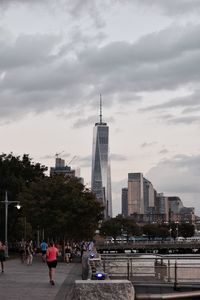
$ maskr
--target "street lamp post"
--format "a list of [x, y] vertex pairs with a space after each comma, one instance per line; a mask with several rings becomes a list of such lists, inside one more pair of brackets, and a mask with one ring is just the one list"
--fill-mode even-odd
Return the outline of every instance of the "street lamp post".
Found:
[[172, 230], [171, 225], [169, 230], [170, 236], [170, 240], [171, 242], [172, 234]]
[[24, 218], [24, 241], [26, 242], [27, 228], [26, 215]]
[[176, 237], [178, 241], [178, 234], [179, 236], [178, 227], [179, 222], [177, 220], [176, 225], [177, 223], [176, 232]]
[[0, 202], [4, 203], [5, 207], [5, 249], [6, 247], [5, 253], [5, 257], [8, 257], [8, 240], [7, 235], [8, 237], [7, 233], [8, 229], [8, 205], [12, 203], [17, 203], [16, 207], [18, 208], [16, 209], [20, 209], [21, 207], [19, 203], [19, 201], [8, 201], [8, 199], [7, 190], [5, 193], [5, 200]]

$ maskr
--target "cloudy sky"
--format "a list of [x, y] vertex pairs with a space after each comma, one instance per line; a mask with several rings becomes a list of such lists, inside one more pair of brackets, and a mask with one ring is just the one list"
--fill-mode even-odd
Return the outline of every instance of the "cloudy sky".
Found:
[[200, 127], [200, 18], [200, 0], [42, 0], [0, 0], [0, 130], [1, 152], [6, 153], [12, 152], [16, 155], [30, 154], [34, 162], [40, 162], [49, 167], [54, 165], [55, 154], [62, 152], [61, 157], [68, 162], [75, 156], [71, 164], [73, 168], [79, 168], [86, 184], [90, 187], [91, 167], [92, 137], [94, 123], [99, 120], [99, 93], [103, 96], [103, 121], [107, 122], [110, 128], [110, 143], [114, 216], [121, 211], [120, 189], [127, 184], [127, 172], [142, 172], [146, 178], [152, 182], [156, 190], [165, 194], [180, 196], [185, 206], [194, 206], [200, 216], [200, 147], [199, 131]]

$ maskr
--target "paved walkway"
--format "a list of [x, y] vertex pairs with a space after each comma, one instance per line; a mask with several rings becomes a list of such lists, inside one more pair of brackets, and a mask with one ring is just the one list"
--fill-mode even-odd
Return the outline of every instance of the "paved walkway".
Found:
[[44, 263], [38, 257], [33, 260], [32, 266], [27, 266], [26, 264], [22, 264], [19, 259], [9, 260], [5, 262], [5, 272], [0, 274], [0, 299], [7, 300], [42, 300], [46, 299], [50, 300], [57, 299], [62, 300], [67, 299], [67, 293], [71, 284], [77, 279], [81, 279], [81, 263], [72, 263], [68, 264], [64, 263], [58, 263], [56, 270], [55, 281], [55, 286], [51, 286], [49, 283], [48, 268], [46, 264]]

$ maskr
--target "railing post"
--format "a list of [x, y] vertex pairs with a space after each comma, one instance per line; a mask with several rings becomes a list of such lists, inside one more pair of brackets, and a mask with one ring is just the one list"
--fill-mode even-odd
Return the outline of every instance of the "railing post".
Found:
[[130, 277], [131, 275], [131, 281], [133, 276], [133, 271], [132, 266], [133, 268], [132, 263], [132, 257], [131, 259], [131, 272]]
[[175, 268], [174, 273], [175, 271], [174, 278], [175, 276], [174, 281], [174, 289], [176, 292], [177, 288], [177, 283], [178, 285], [177, 278], [177, 261], [175, 261]]
[[105, 257], [103, 260], [103, 270], [105, 274]]
[[130, 277], [130, 270], [129, 259], [128, 257], [127, 264], [127, 278], [129, 281]]
[[171, 272], [170, 267], [170, 260], [168, 260], [168, 282], [172, 281], [171, 280], [171, 273], [170, 270]]

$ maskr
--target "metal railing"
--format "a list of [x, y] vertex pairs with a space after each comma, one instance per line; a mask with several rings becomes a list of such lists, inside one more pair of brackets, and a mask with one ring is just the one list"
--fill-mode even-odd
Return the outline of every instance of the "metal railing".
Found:
[[140, 294], [138, 295], [136, 294], [135, 300], [168, 300], [174, 300], [178, 299], [182, 300], [185, 299], [189, 300], [194, 299], [200, 299], [200, 291], [192, 291], [188, 292], [174, 293], [156, 294]]
[[100, 251], [104, 253], [111, 251], [128, 250], [132, 250], [136, 251], [140, 249], [146, 249], [157, 250], [157, 253], [160, 249], [164, 249], [174, 252], [172, 251], [178, 250], [189, 249], [195, 253], [200, 249], [200, 241], [173, 241], [175, 240], [167, 241], [160, 241], [149, 240], [145, 241], [141, 241], [129, 242], [124, 241], [118, 242], [113, 242], [97, 243], [96, 247], [98, 251]]
[[167, 284], [173, 286], [174, 290], [177, 290], [178, 286], [191, 285], [195, 285], [200, 287], [200, 255], [160, 255], [150, 254], [146, 255], [130, 254], [102, 254], [101, 256], [103, 268], [104, 272], [107, 273], [110, 279], [127, 279], [131, 281], [135, 284], [140, 284], [145, 282], [145, 284], [156, 284], [154, 285]]

